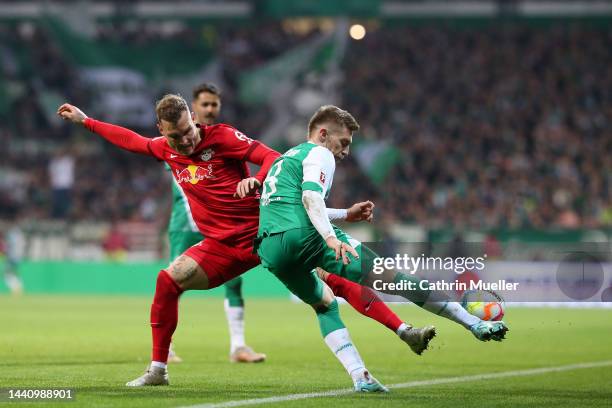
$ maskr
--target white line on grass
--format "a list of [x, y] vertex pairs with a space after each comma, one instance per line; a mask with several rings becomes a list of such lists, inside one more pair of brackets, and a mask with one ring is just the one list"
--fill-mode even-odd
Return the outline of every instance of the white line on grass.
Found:
[[[468, 382], [503, 378], [535, 375], [555, 372], [559, 372], [601, 367], [612, 366], [612, 360], [606, 361], [573, 364], [569, 365], [548, 367], [520, 370], [500, 372], [463, 376], [434, 379], [394, 384], [387, 387], [392, 389], [407, 388], [444, 384]], [[262, 398], [228, 401], [219, 403], [201, 404], [189, 406], [183, 408], [225, 408], [264, 404], [268, 404], [312, 398], [328, 397], [332, 397], [354, 393], [352, 389], [342, 389], [320, 392], [293, 394]]]

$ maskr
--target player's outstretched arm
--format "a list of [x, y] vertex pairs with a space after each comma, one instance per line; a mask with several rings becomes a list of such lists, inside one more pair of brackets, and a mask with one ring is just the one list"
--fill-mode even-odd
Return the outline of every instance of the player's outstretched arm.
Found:
[[374, 214], [373, 211], [375, 206], [373, 202], [369, 201], [359, 202], [354, 204], [347, 210], [347, 214], [346, 221], [351, 222], [356, 222], [363, 221], [372, 222]]
[[371, 201], [354, 203], [349, 209], [343, 209], [327, 208], [327, 214], [330, 221], [343, 220], [341, 221], [356, 222], [363, 221], [372, 222], [373, 218], [373, 210], [375, 206]]
[[70, 104], [64, 103], [58, 108], [57, 113], [62, 119], [70, 121], [73, 123], [78, 124], [84, 125], [84, 120], [88, 118], [86, 114], [77, 107]]
[[89, 130], [101, 136], [110, 142], [123, 149], [137, 153], [154, 156], [150, 148], [151, 139], [142, 136], [128, 129], [118, 126], [100, 121], [87, 117], [87, 115], [77, 107], [73, 105], [65, 103], [59, 107], [57, 112], [60, 117], [73, 123], [82, 125]]

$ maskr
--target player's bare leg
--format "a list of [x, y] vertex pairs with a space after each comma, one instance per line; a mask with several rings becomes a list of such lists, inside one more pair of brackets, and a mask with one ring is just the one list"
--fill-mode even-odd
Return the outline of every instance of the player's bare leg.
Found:
[[165, 385], [169, 384], [167, 365], [170, 343], [178, 322], [178, 301], [180, 296], [185, 290], [196, 289], [208, 289], [208, 276], [195, 260], [185, 255], [181, 255], [165, 270], [161, 270], [158, 276], [155, 294], [151, 310], [151, 322], [153, 342], [152, 361], [145, 374], [126, 384], [131, 387]]
[[418, 355], [427, 349], [429, 342], [435, 337], [436, 333], [434, 326], [426, 326], [422, 328], [416, 328], [411, 325], [404, 322], [383, 302], [373, 290], [369, 288], [350, 281], [337, 275], [331, 274], [321, 268], [316, 268], [317, 274], [332, 290], [335, 295], [342, 297], [357, 311], [363, 315], [371, 318], [384, 325], [398, 335], [402, 341], [408, 344], [412, 351]]
[[207, 275], [194, 259], [186, 255], [181, 255], [168, 267], [168, 272], [175, 283], [182, 288], [183, 291], [188, 290], [206, 290], [209, 286], [208, 276]]

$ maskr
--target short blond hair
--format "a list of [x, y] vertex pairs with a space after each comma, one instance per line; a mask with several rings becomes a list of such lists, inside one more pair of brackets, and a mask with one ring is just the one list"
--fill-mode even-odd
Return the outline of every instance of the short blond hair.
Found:
[[326, 123], [343, 127], [346, 127], [351, 133], [359, 130], [360, 126], [356, 120], [348, 111], [340, 109], [339, 107], [332, 105], [324, 105], [319, 108], [310, 119], [308, 127], [308, 134], [310, 135], [316, 127]]
[[156, 106], [155, 108], [158, 123], [164, 120], [171, 123], [176, 124], [181, 117], [183, 112], [189, 112], [188, 104], [182, 96], [177, 94], [165, 94], [160, 100], [156, 102]]

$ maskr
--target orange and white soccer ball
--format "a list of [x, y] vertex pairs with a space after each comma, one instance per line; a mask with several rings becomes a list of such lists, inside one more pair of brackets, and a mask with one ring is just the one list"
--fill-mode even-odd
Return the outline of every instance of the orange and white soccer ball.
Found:
[[503, 299], [498, 295], [491, 291], [468, 291], [463, 295], [461, 304], [469, 313], [485, 321], [498, 321], [503, 318], [505, 311], [505, 307]]

